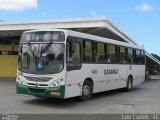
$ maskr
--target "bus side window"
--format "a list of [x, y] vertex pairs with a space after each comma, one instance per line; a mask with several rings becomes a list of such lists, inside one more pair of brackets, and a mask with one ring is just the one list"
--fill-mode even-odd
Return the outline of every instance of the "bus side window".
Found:
[[132, 48], [128, 48], [128, 63], [133, 63], [133, 49]]
[[108, 45], [108, 63], [115, 63], [116, 61], [116, 46], [114, 45]]
[[88, 41], [84, 41], [83, 45], [84, 43], [83, 47], [85, 48], [83, 49], [84, 53], [84, 61], [85, 63], [89, 63], [93, 62], [93, 47], [91, 46], [93, 46], [92, 42]]
[[97, 43], [97, 62], [100, 63], [106, 63], [106, 59], [105, 50], [105, 44], [103, 43]]
[[142, 49], [141, 52], [141, 64], [145, 64], [145, 53]]
[[80, 49], [81, 51], [80, 43], [76, 42], [68, 42], [67, 47], [67, 70], [71, 71], [72, 70], [76, 70], [81, 68], [81, 54]]
[[116, 57], [116, 62], [117, 64], [121, 63], [121, 52], [120, 54], [121, 50], [120, 52], [121, 48], [122, 47], [116, 46], [116, 55], [115, 53]]
[[133, 57], [133, 62], [131, 63], [137, 64], [136, 59], [136, 50], [135, 49], [131, 49], [133, 50], [133, 54], [132, 59]]
[[140, 59], [141, 55], [140, 50], [136, 50], [135, 61], [136, 64], [140, 64], [141, 62], [141, 57]]
[[126, 57], [126, 48], [124, 47], [120, 47], [120, 63], [126, 63], [127, 62]]

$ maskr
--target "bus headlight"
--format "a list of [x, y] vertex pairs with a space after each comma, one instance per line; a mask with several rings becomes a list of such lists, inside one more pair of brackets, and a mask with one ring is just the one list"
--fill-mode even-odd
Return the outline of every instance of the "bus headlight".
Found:
[[60, 78], [56, 80], [49, 86], [52, 87], [58, 87], [63, 84], [64, 80], [63, 78]]
[[16, 80], [19, 84], [23, 84], [23, 82], [19, 79], [21, 78], [17, 77]]

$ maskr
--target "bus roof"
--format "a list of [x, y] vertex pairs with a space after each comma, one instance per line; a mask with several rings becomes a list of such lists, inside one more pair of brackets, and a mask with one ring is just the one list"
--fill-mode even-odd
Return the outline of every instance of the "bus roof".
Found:
[[39, 29], [37, 30], [32, 30], [24, 32], [25, 33], [33, 32], [48, 31], [60, 31], [64, 32], [67, 36], [71, 36], [81, 38], [87, 39], [95, 41], [107, 43], [121, 46], [129, 47], [139, 49], [143, 49], [143, 50], [145, 49], [141, 46], [137, 45], [124, 42], [118, 41], [119, 40], [114, 40], [107, 38], [97, 36], [89, 34], [79, 32], [63, 29]]

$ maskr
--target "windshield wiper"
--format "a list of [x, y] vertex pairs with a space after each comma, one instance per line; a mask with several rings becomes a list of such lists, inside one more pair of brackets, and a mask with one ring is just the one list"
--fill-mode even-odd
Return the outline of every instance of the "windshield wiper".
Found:
[[28, 49], [31, 54], [31, 49], [32, 47], [30, 42], [27, 42], [28, 48], [30, 49]]
[[44, 50], [42, 47], [41, 51], [41, 55], [42, 54], [49, 49], [52, 44], [52, 42], [49, 42], [44, 48]]
[[26, 45], [31, 46], [31, 43], [29, 42], [26, 43], [28, 44]]

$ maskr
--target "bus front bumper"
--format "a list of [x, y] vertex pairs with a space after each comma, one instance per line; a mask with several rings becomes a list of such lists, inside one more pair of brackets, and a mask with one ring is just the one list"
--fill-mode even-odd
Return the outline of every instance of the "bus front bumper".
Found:
[[60, 86], [56, 88], [46, 87], [40, 87], [30, 86], [19, 84], [17, 81], [16, 84], [16, 93], [19, 94], [26, 94], [35, 96], [40, 97], [50, 97], [64, 99], [65, 87], [64, 85]]

